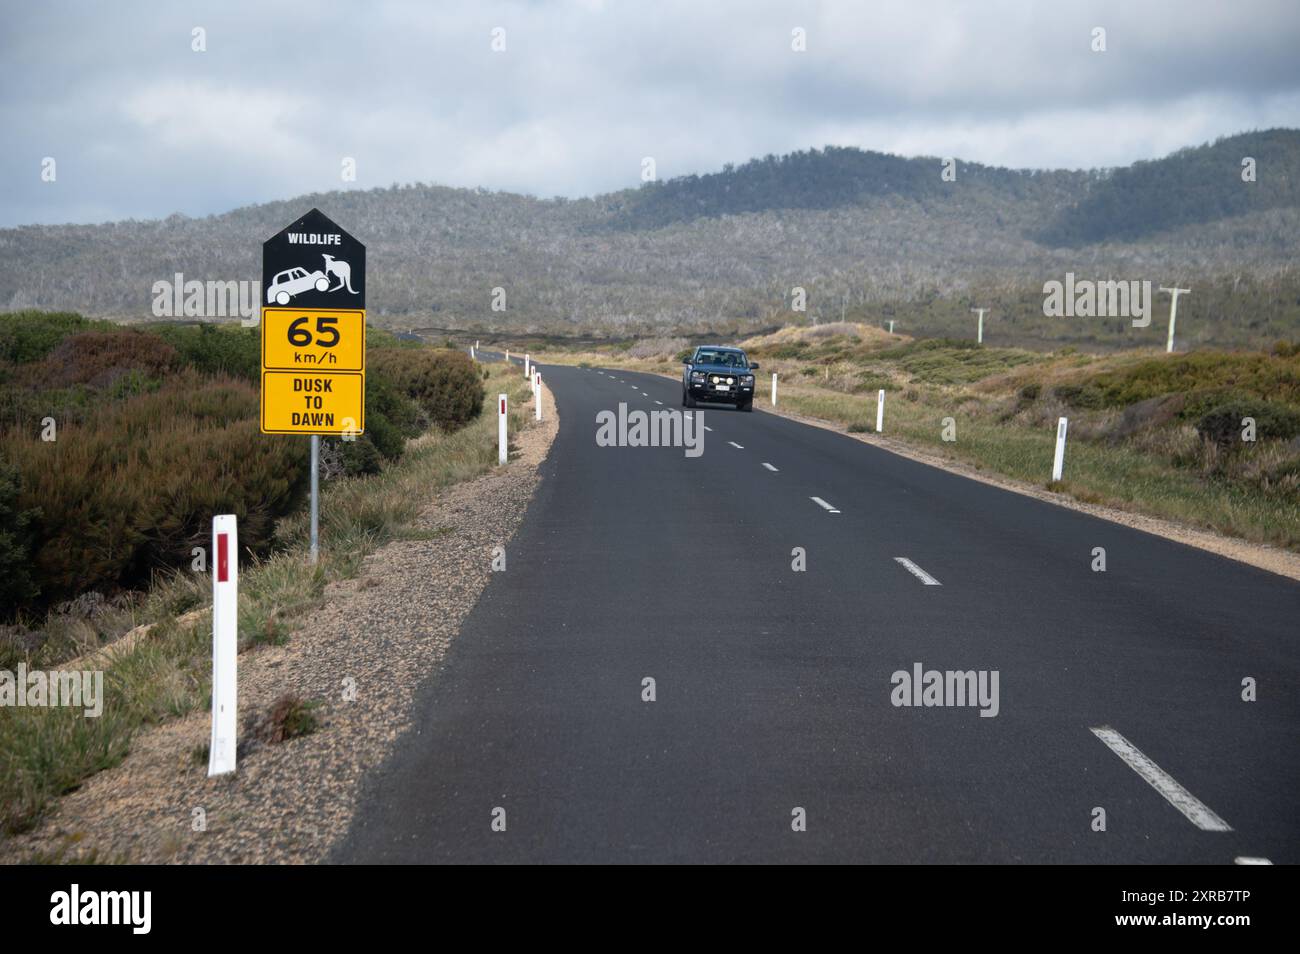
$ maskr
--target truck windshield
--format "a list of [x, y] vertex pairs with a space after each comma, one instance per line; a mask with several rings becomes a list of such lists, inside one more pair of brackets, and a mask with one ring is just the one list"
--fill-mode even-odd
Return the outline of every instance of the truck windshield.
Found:
[[702, 349], [696, 353], [695, 364], [708, 364], [736, 368], [748, 368], [748, 361], [743, 352], [711, 350]]

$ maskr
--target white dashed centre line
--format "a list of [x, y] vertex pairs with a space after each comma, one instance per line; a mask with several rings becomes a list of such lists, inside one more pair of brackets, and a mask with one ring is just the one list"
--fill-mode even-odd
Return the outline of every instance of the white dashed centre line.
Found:
[[809, 498], [830, 513], [837, 514], [841, 512], [828, 502], [817, 496], [814, 496]]
[[937, 586], [942, 585], [939, 581], [930, 575], [910, 560], [904, 557], [894, 557], [895, 561], [901, 564], [911, 573], [919, 579], [926, 585], [932, 585]]
[[1234, 864], [1241, 865], [1272, 865], [1273, 863], [1268, 858], [1239, 856], [1234, 859]]
[[778, 468], [767, 462], [763, 462], [761, 465], [770, 471], [774, 472], [778, 472]]
[[728, 443], [735, 448], [740, 449], [744, 449], [743, 445], [739, 445], [739, 444], [733, 441], [729, 441]]
[[1092, 732], [1137, 773], [1199, 829], [1207, 831], [1231, 831], [1230, 826], [1118, 732], [1110, 727], [1091, 727]]
[[704, 430], [708, 432], [712, 432], [712, 428], [706, 425], [705, 427], [704, 425]]
[[663, 402], [658, 400], [655, 400], [654, 404], [658, 405], [663, 406]]

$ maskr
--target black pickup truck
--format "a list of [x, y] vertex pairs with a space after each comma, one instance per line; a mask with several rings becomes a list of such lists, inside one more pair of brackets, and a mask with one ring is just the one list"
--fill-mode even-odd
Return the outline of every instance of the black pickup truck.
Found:
[[710, 345], [697, 347], [691, 357], [684, 360], [683, 383], [683, 407], [695, 408], [698, 401], [731, 403], [743, 411], [752, 411], [755, 382], [754, 372], [760, 365], [750, 361], [741, 349], [731, 347]]

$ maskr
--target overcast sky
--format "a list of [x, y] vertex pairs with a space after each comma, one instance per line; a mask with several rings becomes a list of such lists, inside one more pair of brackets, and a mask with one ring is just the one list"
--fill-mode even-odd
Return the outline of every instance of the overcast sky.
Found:
[[[0, 0], [0, 126], [4, 131], [0, 226], [207, 214], [313, 191], [418, 181], [566, 196], [589, 195], [638, 184], [643, 156], [655, 157], [659, 178], [710, 171], [757, 156], [833, 144], [915, 155], [950, 156], [1015, 167], [1089, 167], [1124, 164], [1248, 129], [1300, 125], [1300, 5], [1296, 0], [1073, 2], [1069, 0], [861, 0], [852, 3], [703, 0], [472, 2], [74, 2]], [[356, 159], [356, 182], [340, 181], [343, 157]], [[1091, 51], [1093, 28], [1106, 28], [1106, 53]], [[44, 157], [56, 159], [54, 183], [40, 178]], [[793, 29], [806, 30], [806, 52], [791, 50]], [[206, 30], [206, 52], [192, 51], [194, 28]], [[504, 29], [505, 51], [492, 51], [493, 31]]]

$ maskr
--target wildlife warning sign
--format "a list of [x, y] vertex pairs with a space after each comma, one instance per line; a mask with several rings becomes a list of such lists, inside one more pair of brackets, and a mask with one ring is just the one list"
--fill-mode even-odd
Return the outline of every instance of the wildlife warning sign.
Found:
[[365, 246], [315, 208], [267, 241], [263, 245], [262, 368], [261, 431], [280, 434], [355, 435], [364, 431], [365, 313]]

